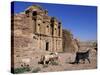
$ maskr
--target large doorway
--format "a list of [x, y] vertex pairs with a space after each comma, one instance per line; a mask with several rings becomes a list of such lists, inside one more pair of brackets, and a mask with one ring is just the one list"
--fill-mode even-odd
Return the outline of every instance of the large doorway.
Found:
[[49, 42], [46, 42], [46, 51], [50, 50], [49, 49]]

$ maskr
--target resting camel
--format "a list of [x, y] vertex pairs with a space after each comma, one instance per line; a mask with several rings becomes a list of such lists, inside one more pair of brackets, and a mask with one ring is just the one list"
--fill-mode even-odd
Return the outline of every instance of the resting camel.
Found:
[[43, 63], [41, 64], [48, 64], [52, 61], [58, 60], [58, 53], [54, 52], [56, 53], [51, 53], [47, 55], [42, 55], [40, 61], [41, 62]]

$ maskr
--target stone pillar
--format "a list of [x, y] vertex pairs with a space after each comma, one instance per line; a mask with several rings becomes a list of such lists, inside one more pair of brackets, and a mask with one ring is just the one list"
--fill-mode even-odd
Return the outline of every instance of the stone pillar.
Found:
[[62, 37], [62, 26], [60, 24], [60, 37]]

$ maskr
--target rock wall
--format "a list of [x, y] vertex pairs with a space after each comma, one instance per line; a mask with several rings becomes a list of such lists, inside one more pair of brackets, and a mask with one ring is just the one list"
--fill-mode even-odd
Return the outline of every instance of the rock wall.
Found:
[[12, 15], [12, 23], [11, 28], [12, 26], [11, 30], [12, 34], [11, 32], [12, 42], [11, 40], [12, 47], [11, 45], [12, 50], [11, 53], [12, 51], [11, 55], [12, 59], [12, 64], [11, 64], [13, 68], [20, 67], [21, 67], [21, 66], [24, 62], [29, 63], [31, 60], [30, 61], [31, 57], [30, 55], [32, 54], [33, 47], [35, 47], [35, 44], [32, 48], [33, 41], [35, 43], [33, 39], [32, 40], [33, 36], [33, 33], [32, 35], [33, 31], [31, 20], [33, 19], [28, 18], [24, 18], [27, 16], [23, 14], [19, 14], [21, 15]]
[[63, 29], [63, 35], [62, 33], [63, 39], [63, 45], [62, 43], [63, 47], [63, 51], [66, 52], [74, 52], [78, 51], [79, 48], [78, 41], [77, 39], [74, 39], [73, 34], [69, 31], [65, 29]]

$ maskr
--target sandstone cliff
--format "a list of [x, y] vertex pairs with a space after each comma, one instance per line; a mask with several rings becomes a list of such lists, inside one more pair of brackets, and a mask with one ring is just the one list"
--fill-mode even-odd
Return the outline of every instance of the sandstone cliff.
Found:
[[79, 43], [77, 39], [74, 39], [73, 34], [69, 31], [65, 29], [63, 29], [62, 37], [63, 35], [62, 40], [63, 38], [63, 45], [62, 43], [63, 47], [63, 51], [66, 52], [74, 52], [78, 51], [79, 47]]

